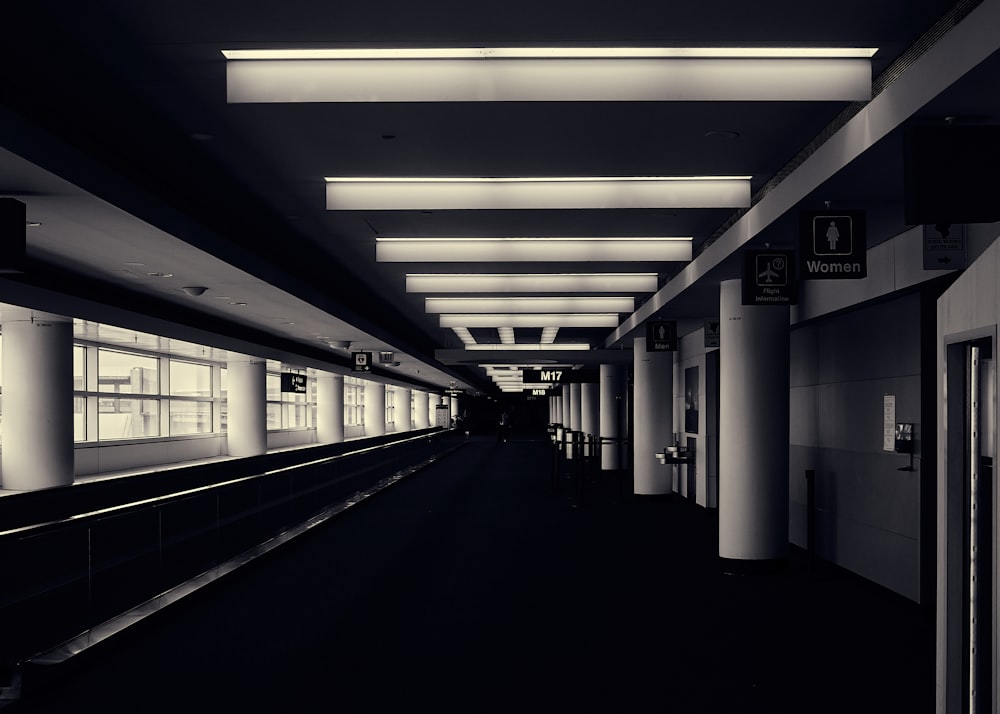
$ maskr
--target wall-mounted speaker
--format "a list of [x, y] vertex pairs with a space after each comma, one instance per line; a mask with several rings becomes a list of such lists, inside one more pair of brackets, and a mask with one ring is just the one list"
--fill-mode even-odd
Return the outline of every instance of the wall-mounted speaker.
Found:
[[7, 197], [0, 197], [0, 273], [23, 273], [26, 257], [26, 206], [23, 202]]
[[914, 126], [904, 132], [904, 202], [905, 222], [909, 225], [949, 225], [973, 223], [991, 223], [1000, 220], [1000, 125], [939, 125], [935, 126]]

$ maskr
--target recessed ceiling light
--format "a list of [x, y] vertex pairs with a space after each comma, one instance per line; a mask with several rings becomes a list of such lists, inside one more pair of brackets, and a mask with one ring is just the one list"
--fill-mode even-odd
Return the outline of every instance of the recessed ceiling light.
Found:
[[686, 262], [692, 259], [691, 237], [551, 238], [410, 238], [376, 237], [376, 262], [531, 262], [538, 261], [557, 262], [576, 261], [599, 262]]
[[147, 272], [147, 276], [151, 277], [162, 278], [168, 278], [173, 277], [173, 273], [163, 272]]
[[415, 48], [283, 50], [222, 50], [227, 62], [227, 96], [229, 103], [256, 102], [572, 101], [607, 101], [826, 100], [865, 101], [871, 99], [871, 48], [755, 48], [589, 47], [575, 48], [529, 47], [525, 48]]
[[249, 303], [243, 302], [231, 302], [228, 304], [235, 306], [245, 306]]
[[751, 202], [750, 175], [725, 176], [511, 177], [325, 177], [327, 210], [470, 210], [717, 208], [747, 208]]

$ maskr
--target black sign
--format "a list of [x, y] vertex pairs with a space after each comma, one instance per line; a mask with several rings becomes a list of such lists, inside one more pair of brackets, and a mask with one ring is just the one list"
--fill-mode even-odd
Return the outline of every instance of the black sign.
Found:
[[671, 351], [676, 351], [677, 347], [677, 334], [676, 321], [670, 320], [652, 320], [646, 322], [646, 352]]
[[704, 348], [716, 348], [720, 347], [720, 320], [713, 318], [705, 320], [704, 335]]
[[800, 249], [799, 274], [801, 279], [858, 279], [867, 277], [866, 213], [860, 210], [848, 211], [829, 210], [824, 212], [800, 211]]
[[742, 305], [789, 305], [797, 303], [797, 284], [794, 272], [794, 250], [744, 250], [744, 258], [742, 288]]
[[306, 393], [307, 389], [307, 378], [305, 374], [297, 373], [286, 373], [280, 374], [281, 382], [281, 392]]
[[353, 371], [358, 372], [371, 372], [372, 352], [352, 352], [353, 362]]
[[522, 381], [526, 384], [557, 384], [580, 383], [599, 383], [599, 369], [588, 368], [576, 369], [553, 368], [551, 369], [528, 369], [522, 370]]

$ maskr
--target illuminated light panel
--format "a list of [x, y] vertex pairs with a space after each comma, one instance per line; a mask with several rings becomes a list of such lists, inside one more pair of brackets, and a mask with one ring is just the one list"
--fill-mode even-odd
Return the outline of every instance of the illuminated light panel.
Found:
[[452, 326], [453, 330], [463, 344], [467, 346], [476, 344], [476, 341], [466, 326]]
[[538, 48], [416, 48], [280, 50], [222, 50], [227, 62], [227, 101], [232, 103], [560, 101], [868, 101], [871, 97], [871, 61], [875, 48], [641, 48]]
[[[439, 317], [439, 326], [446, 328], [464, 327], [469, 328], [486, 328], [506, 326], [517, 328], [540, 328], [557, 331], [561, 327], [593, 328], [600, 327], [616, 328], [620, 323], [618, 313], [506, 313], [498, 314], [484, 313], [480, 314], [470, 313], [441, 313]], [[552, 342], [544, 338], [544, 330], [542, 342]]]
[[513, 313], [610, 313], [630, 313], [634, 311], [635, 301], [633, 297], [616, 297], [575, 296], [571, 297], [425, 297], [425, 309], [427, 313], [469, 313], [484, 314]]
[[656, 273], [553, 273], [541, 274], [519, 273], [495, 274], [447, 274], [407, 273], [406, 278], [406, 292], [467, 293], [506, 293], [527, 292], [534, 293], [557, 292], [655, 292], [658, 287]]
[[559, 331], [560, 327], [558, 326], [548, 326], [543, 328], [542, 334], [540, 340], [541, 343], [553, 343]]
[[518, 343], [513, 345], [495, 344], [482, 344], [468, 345], [464, 348], [469, 351], [498, 351], [502, 352], [511, 351], [584, 351], [590, 349], [590, 345], [585, 343], [562, 343], [540, 344], [530, 343]]
[[750, 176], [707, 176], [673, 177], [641, 176], [632, 177], [325, 177], [327, 210], [453, 210], [606, 209], [695, 208], [748, 208], [751, 201]]
[[589, 261], [608, 262], [689, 262], [693, 255], [691, 237], [559, 238], [397, 238], [384, 237], [376, 239], [376, 262], [383, 262], [585, 262]]
[[509, 326], [496, 327], [502, 344], [515, 344], [515, 339], [514, 328]]

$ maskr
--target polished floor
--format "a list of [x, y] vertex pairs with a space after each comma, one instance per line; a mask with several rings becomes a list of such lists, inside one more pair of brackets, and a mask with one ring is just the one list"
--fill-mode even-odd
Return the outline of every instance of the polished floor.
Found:
[[37, 691], [28, 690], [15, 712], [417, 712], [902, 712], [917, 714], [934, 711], [933, 625], [917, 604], [841, 570], [823, 565], [811, 570], [800, 550], [793, 550], [782, 573], [727, 575], [717, 562], [717, 515], [680, 498], [637, 498], [611, 480], [588, 484], [582, 495], [566, 471], [554, 490], [549, 443], [518, 436], [507, 443], [476, 437], [454, 453], [157, 616]]

